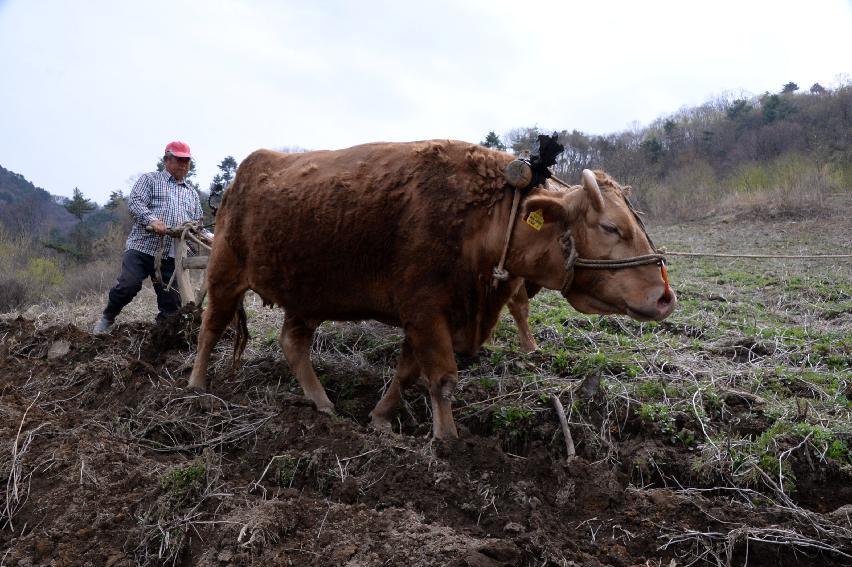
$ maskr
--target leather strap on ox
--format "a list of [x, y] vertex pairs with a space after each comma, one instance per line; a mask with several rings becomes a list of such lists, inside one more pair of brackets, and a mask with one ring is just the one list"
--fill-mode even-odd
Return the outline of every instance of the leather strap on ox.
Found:
[[514, 225], [520, 200], [520, 189], [516, 188], [514, 190], [513, 201], [503, 249], [499, 263], [494, 269], [492, 273], [493, 278], [492, 287], [495, 288], [499, 285], [499, 282], [508, 280], [509, 276], [508, 272], [504, 267], [505, 262], [511, 237], [512, 230]]
[[[522, 193], [542, 183], [549, 178], [566, 187], [572, 187], [554, 176], [549, 168], [564, 148], [557, 140], [557, 133], [552, 136], [539, 135], [539, 141], [530, 159], [521, 158], [510, 163], [504, 173], [508, 182], [514, 189], [513, 201], [500, 261], [492, 273], [492, 287], [496, 288], [501, 281], [506, 281], [510, 275], [504, 267]], [[600, 269], [621, 269], [653, 264], [661, 266], [662, 276], [668, 286], [664, 251], [657, 249], [647, 232], [644, 223], [628, 198], [623, 196], [627, 205], [655, 253], [622, 259], [591, 259], [579, 258], [570, 229], [566, 231], [559, 240], [565, 257], [566, 278], [562, 286], [562, 292], [566, 293], [571, 287], [575, 268]]]
[[492, 287], [496, 288], [500, 282], [508, 280], [509, 274], [504, 267], [522, 193], [545, 182], [552, 174], [549, 167], [556, 163], [556, 157], [564, 150], [564, 146], [558, 143], [558, 135], [555, 131], [552, 136], [540, 135], [534, 144], [529, 157], [514, 160], [505, 168], [504, 175], [508, 183], [514, 188], [513, 201], [503, 249], [498, 265], [492, 271]]

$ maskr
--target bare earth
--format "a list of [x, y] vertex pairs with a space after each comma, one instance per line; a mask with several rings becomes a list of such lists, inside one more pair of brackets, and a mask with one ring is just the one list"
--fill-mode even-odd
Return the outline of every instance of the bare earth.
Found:
[[[798, 488], [790, 502], [765, 491], [734, 490], [693, 472], [697, 449], [709, 444], [698, 423], [685, 416], [679, 426], [694, 427], [698, 445], [681, 444], [640, 417], [636, 407], [601, 392], [572, 410], [573, 390], [583, 376], [545, 376], [561, 387], [535, 391], [537, 381], [518, 377], [526, 367], [544, 368], [546, 352], [512, 358], [493, 389], [476, 371], [494, 352], [459, 362], [463, 378], [455, 406], [462, 438], [448, 443], [430, 439], [428, 405], [419, 391], [409, 393], [394, 434], [370, 430], [368, 413], [380, 396], [399, 351], [399, 332], [375, 324], [325, 325], [313, 357], [340, 417], [319, 415], [304, 398], [274, 343], [274, 330], [257, 332], [241, 368], [231, 377], [228, 337], [213, 357], [212, 409], [201, 410], [197, 397], [184, 392], [194, 349], [192, 322], [187, 316], [181, 329], [163, 330], [148, 322], [152, 299], [144, 296], [149, 312], [125, 318], [110, 337], [92, 337], [87, 331], [100, 306], [98, 297], [79, 311], [65, 305], [0, 320], [0, 566], [260, 565], [433, 566], [629, 566], [707, 564], [770, 566], [852, 565], [852, 464], [816, 461], [811, 452], [789, 453]], [[852, 251], [852, 199], [847, 194], [833, 199], [834, 214], [750, 218], [742, 215], [717, 216], [686, 225], [650, 227], [657, 244], [680, 250], [826, 254]], [[705, 424], [721, 432], [736, 427], [753, 437], [768, 429], [763, 413], [750, 411], [756, 400], [729, 394], [720, 401], [726, 409]], [[852, 280], [852, 261], [837, 261], [818, 267], [774, 261], [764, 268], [783, 277], [814, 272], [847, 284]], [[737, 336], [725, 356], [708, 352], [671, 358], [694, 374], [703, 370], [701, 356], [723, 358], [725, 376], [747, 373], [751, 357], [737, 358]], [[546, 395], [556, 392], [568, 410], [583, 414], [571, 420], [578, 456], [568, 463], [558, 422]], [[516, 429], [494, 425], [512, 422], [499, 403], [527, 391], [533, 413]], [[849, 333], [852, 323], [848, 309], [828, 318], [804, 311], [802, 326]], [[686, 259], [674, 259], [670, 269], [684, 298], [699, 285]], [[701, 314], [685, 312], [657, 332], [676, 335], [701, 326]], [[737, 286], [720, 280], [715, 293], [729, 301]], [[550, 339], [546, 325], [532, 325], [540, 343]], [[249, 322], [281, 316], [258, 309]]]

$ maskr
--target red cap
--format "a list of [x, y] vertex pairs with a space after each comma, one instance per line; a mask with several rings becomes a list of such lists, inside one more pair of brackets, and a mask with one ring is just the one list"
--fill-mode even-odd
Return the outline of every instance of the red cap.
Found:
[[191, 153], [189, 145], [184, 142], [180, 141], [173, 141], [168, 143], [165, 149], [165, 155], [171, 155], [176, 157], [187, 158], [191, 157]]

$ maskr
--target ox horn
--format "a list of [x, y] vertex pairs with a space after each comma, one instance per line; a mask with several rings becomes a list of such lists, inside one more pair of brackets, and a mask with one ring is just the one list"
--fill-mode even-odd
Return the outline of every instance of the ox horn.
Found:
[[583, 186], [593, 206], [596, 210], [601, 211], [604, 206], [602, 194], [594, 174], [590, 169], [583, 169], [582, 176]]
[[510, 185], [518, 189], [522, 189], [528, 186], [532, 179], [532, 170], [529, 164], [521, 160], [514, 160], [505, 167], [504, 176]]

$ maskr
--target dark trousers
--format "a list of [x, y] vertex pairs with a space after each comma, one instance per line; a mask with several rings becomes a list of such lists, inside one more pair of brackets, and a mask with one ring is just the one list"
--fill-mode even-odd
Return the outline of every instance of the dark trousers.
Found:
[[[154, 281], [155, 272], [154, 261], [154, 256], [134, 250], [126, 250], [122, 258], [122, 269], [115, 286], [110, 290], [108, 297], [108, 304], [102, 315], [107, 319], [113, 321], [123, 308], [134, 298], [141, 288], [144, 280], [149, 277]], [[165, 286], [171, 277], [174, 270], [174, 258], [163, 258], [161, 262], [161, 272], [163, 283], [154, 283], [159, 311], [157, 320], [176, 314], [180, 309], [181, 304], [179, 292], [174, 289], [166, 291]]]

